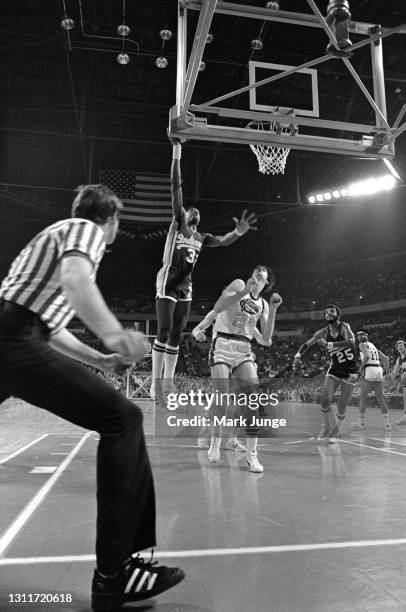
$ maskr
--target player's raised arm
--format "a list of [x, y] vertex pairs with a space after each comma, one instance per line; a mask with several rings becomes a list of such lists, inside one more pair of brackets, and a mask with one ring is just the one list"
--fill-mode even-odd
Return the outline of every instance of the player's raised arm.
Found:
[[324, 329], [319, 330], [308, 340], [300, 346], [297, 352], [294, 357], [294, 362], [300, 362], [302, 356], [309, 348], [315, 344], [320, 342], [320, 341], [324, 340], [327, 333], [327, 328], [322, 328]]
[[269, 306], [264, 300], [264, 310], [261, 317], [260, 322], [263, 342], [260, 343], [266, 346], [271, 346], [273, 333], [274, 332], [276, 313], [277, 309], [282, 303], [282, 299], [279, 294], [273, 293], [269, 301]]
[[210, 247], [227, 246], [233, 243], [250, 230], [257, 230], [256, 223], [257, 225], [257, 219], [254, 213], [247, 214], [247, 210], [244, 210], [240, 219], [233, 217], [236, 226], [234, 230], [222, 236], [217, 236], [207, 235], [205, 239], [204, 245]]
[[184, 210], [183, 203], [182, 182], [180, 165], [181, 153], [181, 145], [179, 141], [171, 140], [173, 147], [173, 155], [171, 169], [171, 183], [172, 205], [173, 216], [178, 219]]
[[236, 303], [245, 295], [250, 292], [252, 281], [251, 277], [245, 284], [242, 279], [237, 279], [233, 281], [223, 290], [222, 294], [215, 304], [213, 309], [217, 314], [225, 310], [232, 305]]

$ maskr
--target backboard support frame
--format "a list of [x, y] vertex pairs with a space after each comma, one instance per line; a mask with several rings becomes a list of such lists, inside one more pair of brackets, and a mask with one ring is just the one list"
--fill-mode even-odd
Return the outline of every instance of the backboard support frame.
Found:
[[[406, 23], [392, 28], [383, 28], [377, 24], [351, 21], [349, 25], [350, 32], [367, 37], [352, 45], [351, 52], [365, 46], [370, 46], [373, 84], [373, 96], [368, 90], [347, 57], [341, 59], [375, 113], [375, 122], [371, 125], [330, 120], [317, 117], [296, 115], [294, 124], [312, 126], [323, 130], [346, 131], [361, 134], [359, 139], [341, 138], [326, 136], [313, 136], [304, 134], [288, 135], [266, 133], [222, 124], [210, 125], [207, 118], [211, 113], [220, 117], [248, 120], [287, 121], [284, 111], [293, 110], [276, 108], [274, 113], [228, 108], [217, 105], [227, 99], [287, 76], [313, 67], [332, 59], [333, 55], [324, 55], [259, 81], [199, 104], [193, 104], [192, 100], [207, 37], [215, 13], [287, 23], [300, 26], [322, 28], [333, 45], [338, 48], [337, 42], [326, 21], [319, 11], [313, 0], [307, 0], [313, 14], [291, 12], [237, 4], [220, 0], [178, 0], [177, 72], [176, 105], [171, 108], [169, 122], [169, 136], [185, 141], [190, 140], [217, 141], [246, 144], [255, 143], [282, 146], [300, 150], [339, 154], [379, 159], [393, 159], [395, 152], [395, 141], [406, 129], [406, 122], [400, 123], [404, 115], [400, 112], [392, 127], [387, 119], [382, 40], [396, 33], [406, 35]], [[191, 53], [187, 62], [187, 26], [189, 11], [200, 11]]]

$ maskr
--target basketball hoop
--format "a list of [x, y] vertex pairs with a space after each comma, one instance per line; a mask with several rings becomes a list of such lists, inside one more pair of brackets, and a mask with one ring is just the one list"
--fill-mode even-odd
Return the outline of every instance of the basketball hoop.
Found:
[[[282, 147], [274, 145], [268, 145], [250, 144], [250, 148], [254, 153], [257, 159], [260, 172], [264, 174], [270, 174], [274, 175], [280, 173], [284, 174], [287, 158], [290, 151], [290, 147]], [[264, 121], [256, 120], [248, 123], [247, 128], [255, 130], [261, 130], [280, 135], [292, 135], [296, 130], [296, 126], [284, 126], [274, 121]]]

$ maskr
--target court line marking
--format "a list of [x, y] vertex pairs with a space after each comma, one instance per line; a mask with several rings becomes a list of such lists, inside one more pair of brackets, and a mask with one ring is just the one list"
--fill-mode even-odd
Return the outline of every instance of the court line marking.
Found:
[[31, 469], [29, 473], [32, 474], [44, 474], [49, 473], [47, 474], [52, 474], [56, 471], [58, 466], [37, 466], [32, 469]]
[[[394, 450], [376, 447], [359, 442], [357, 442], [346, 440], [339, 438], [338, 444], [342, 444], [341, 443], [353, 445], [357, 446], [361, 446], [382, 452], [385, 452], [398, 455], [405, 457], [406, 457], [406, 453], [402, 453]], [[386, 441], [384, 440], [378, 440], [384, 442]], [[369, 438], [372, 439], [374, 438]]]
[[391, 444], [396, 444], [402, 446], [406, 446], [406, 443], [398, 442], [394, 440], [390, 439], [382, 439], [373, 437], [369, 437], [369, 439], [378, 441], [383, 442], [388, 442]]
[[[301, 552], [373, 547], [406, 545], [406, 538], [400, 539], [363, 540], [359, 541], [333, 542], [322, 543], [282, 545], [254, 547], [188, 550], [170, 551], [157, 551], [154, 555], [158, 558], [188, 558], [212, 556], [244, 555], [251, 554], [264, 554], [294, 552]], [[82, 562], [94, 562], [96, 558], [94, 554], [86, 555], [49, 556], [39, 557], [15, 558], [6, 558], [0, 559], [0, 566], [22, 565], [29, 564], [63, 563]]]
[[347, 440], [339, 439], [339, 443], [350, 444], [350, 445], [361, 446], [367, 448], [368, 448], [382, 452], [394, 454], [404, 457], [406, 457], [406, 453], [402, 453], [394, 450], [376, 447], [359, 442], [352, 442]]
[[11, 525], [3, 534], [0, 538], [0, 557], [2, 557], [7, 549], [45, 497], [49, 492], [64, 471], [79, 451], [91, 433], [89, 432], [82, 437], [66, 458], [62, 462], [54, 473], [45, 483], [28, 503]]
[[17, 456], [24, 451], [49, 435], [50, 434], [44, 434], [33, 441], [25, 445], [4, 458], [0, 460], [0, 465], [5, 463]]

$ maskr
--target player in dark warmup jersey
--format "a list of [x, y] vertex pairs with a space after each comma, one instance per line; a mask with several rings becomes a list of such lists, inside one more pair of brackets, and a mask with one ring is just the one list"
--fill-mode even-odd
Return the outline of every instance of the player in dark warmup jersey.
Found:
[[251, 229], [257, 230], [255, 213], [247, 215], [247, 211], [243, 212], [240, 220], [233, 218], [236, 224], [234, 230], [223, 236], [216, 236], [206, 233], [201, 233], [197, 230], [200, 219], [200, 213], [194, 206], [186, 210], [183, 206], [182, 185], [180, 168], [181, 146], [176, 140], [173, 144], [173, 159], [171, 169], [172, 201], [173, 217], [164, 249], [163, 264], [156, 277], [156, 306], [158, 330], [152, 349], [152, 383], [150, 393], [152, 397], [156, 396], [156, 381], [161, 380], [163, 371], [163, 376], [170, 386], [174, 375], [178, 356], [180, 338], [189, 316], [192, 297], [192, 273], [202, 247], [228, 246]]
[[306, 342], [300, 346], [294, 358], [293, 366], [295, 370], [300, 364], [302, 355], [313, 345], [317, 343], [329, 351], [331, 361], [325, 379], [322, 391], [321, 404], [321, 409], [323, 421], [322, 429], [319, 435], [319, 439], [333, 439], [339, 435], [339, 430], [335, 416], [331, 411], [331, 403], [337, 389], [341, 386], [341, 393], [337, 405], [337, 418], [342, 421], [346, 415], [346, 408], [353, 391], [355, 382], [358, 377], [358, 370], [355, 358], [355, 337], [349, 324], [340, 321], [340, 309], [334, 305], [328, 305], [323, 313], [327, 325], [317, 332]]
[[394, 367], [392, 371], [391, 376], [394, 380], [399, 376], [402, 386], [404, 408], [403, 409], [403, 416], [395, 423], [398, 425], [406, 425], [406, 342], [403, 340], [397, 340], [395, 347], [399, 354]]

